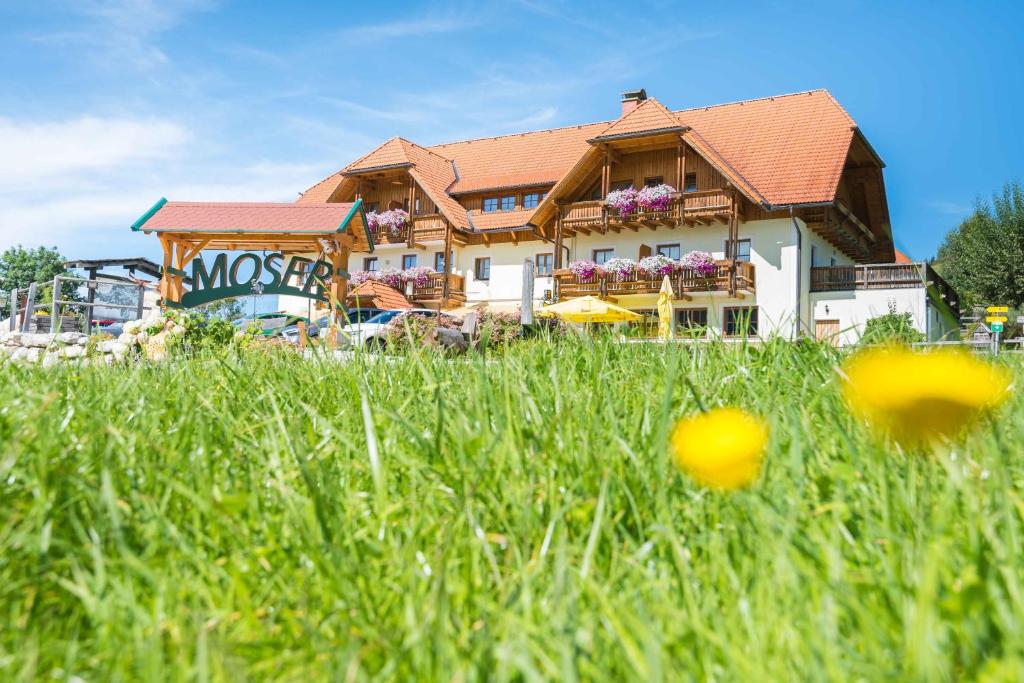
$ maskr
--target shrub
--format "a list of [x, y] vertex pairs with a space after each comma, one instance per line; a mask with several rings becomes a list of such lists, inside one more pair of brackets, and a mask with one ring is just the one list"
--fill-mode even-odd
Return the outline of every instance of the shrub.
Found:
[[461, 322], [454, 317], [446, 314], [441, 314], [437, 316], [428, 316], [418, 313], [413, 313], [406, 315], [399, 316], [389, 324], [386, 338], [387, 348], [395, 350], [413, 348], [422, 346], [436, 328], [454, 329], [461, 329]]
[[888, 305], [888, 313], [870, 319], [866, 322], [864, 332], [861, 339], [861, 343], [868, 344], [899, 343], [912, 343], [922, 341], [925, 336], [914, 327], [912, 314], [909, 312], [897, 313], [895, 302], [890, 301]]

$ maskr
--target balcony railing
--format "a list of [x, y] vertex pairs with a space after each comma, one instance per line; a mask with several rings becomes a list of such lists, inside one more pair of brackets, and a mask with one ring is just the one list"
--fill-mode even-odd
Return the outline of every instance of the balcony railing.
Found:
[[[637, 272], [624, 274], [614, 273], [595, 274], [589, 279], [580, 278], [567, 268], [554, 271], [554, 276], [558, 284], [559, 298], [563, 300], [580, 296], [612, 297], [639, 294], [657, 294], [662, 286], [663, 276]], [[691, 269], [684, 269], [669, 276], [675, 294], [698, 292], [729, 291], [734, 275], [736, 290], [754, 293], [755, 287], [754, 266], [750, 263], [721, 260], [715, 262], [715, 273], [705, 278]]]
[[439, 214], [425, 214], [411, 217], [411, 226], [408, 224], [399, 230], [393, 231], [384, 226], [379, 226], [370, 230], [375, 244], [381, 245], [400, 244], [404, 245], [409, 243], [411, 234], [414, 243], [420, 243], [428, 241], [444, 241], [446, 225], [444, 218]]
[[715, 190], [674, 194], [670, 207], [664, 211], [640, 211], [624, 216], [607, 207], [603, 200], [591, 200], [572, 203], [562, 208], [562, 228], [573, 230], [603, 230], [609, 226], [617, 228], [626, 227], [633, 229], [644, 227], [654, 228], [658, 226], [675, 227], [682, 225], [710, 224], [717, 221], [726, 222], [732, 217], [732, 197], [724, 190]]
[[427, 282], [420, 286], [413, 286], [411, 300], [415, 303], [425, 304], [426, 303], [441, 302], [445, 301], [444, 286], [445, 277], [448, 277], [448, 300], [460, 302], [465, 302], [465, 281], [462, 275], [454, 273], [442, 273], [437, 272], [429, 274]]
[[954, 289], [937, 274], [929, 264], [924, 263], [894, 264], [878, 264], [811, 267], [810, 292], [846, 291], [864, 289], [892, 289], [934, 286], [942, 299], [958, 312], [958, 298]]

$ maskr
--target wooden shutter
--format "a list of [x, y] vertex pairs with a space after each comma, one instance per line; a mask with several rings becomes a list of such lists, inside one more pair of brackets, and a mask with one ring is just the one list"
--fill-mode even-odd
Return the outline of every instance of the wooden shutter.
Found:
[[652, 255], [652, 251], [651, 247], [645, 244], [641, 244], [639, 247], [638, 260], [648, 257]]

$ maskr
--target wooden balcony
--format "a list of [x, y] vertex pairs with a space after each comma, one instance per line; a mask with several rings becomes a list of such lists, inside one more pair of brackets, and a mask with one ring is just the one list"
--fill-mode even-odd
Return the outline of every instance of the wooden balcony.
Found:
[[575, 202], [562, 207], [562, 229], [587, 234], [593, 231], [605, 232], [609, 229], [618, 232], [625, 228], [637, 231], [643, 227], [654, 229], [660, 226], [669, 227], [708, 225], [718, 222], [727, 223], [732, 216], [733, 210], [732, 198], [726, 190], [718, 189], [698, 192], [676, 193], [668, 210], [652, 212], [636, 212], [627, 216], [621, 216], [606, 206], [603, 200], [595, 200]]
[[444, 241], [446, 225], [444, 218], [439, 213], [413, 216], [411, 225], [406, 225], [402, 230], [392, 231], [385, 227], [378, 227], [370, 230], [376, 245], [409, 245], [412, 236], [411, 243], [416, 244], [431, 241]]
[[[413, 286], [409, 300], [416, 305], [433, 308], [463, 303], [466, 301], [465, 288], [465, 281], [462, 275], [454, 273], [431, 273], [427, 283], [421, 286]], [[445, 278], [448, 277], [448, 292], [446, 298], [444, 290]]]
[[811, 267], [810, 292], [821, 292], [878, 289], [894, 289], [932, 286], [937, 290], [938, 294], [953, 310], [958, 312], [958, 297], [954, 289], [939, 276], [928, 263], [916, 263], [892, 264], [876, 264]]
[[[657, 294], [660, 290], [663, 279], [662, 275], [653, 276], [634, 272], [630, 274], [601, 274], [584, 281], [566, 268], [554, 271], [554, 277], [558, 285], [559, 300], [589, 295], [605, 298], [641, 294]], [[751, 263], [720, 260], [715, 262], [715, 273], [708, 277], [699, 276], [695, 271], [685, 269], [671, 276], [670, 281], [676, 297], [699, 292], [731, 291], [734, 278], [736, 292], [755, 293], [755, 271]]]

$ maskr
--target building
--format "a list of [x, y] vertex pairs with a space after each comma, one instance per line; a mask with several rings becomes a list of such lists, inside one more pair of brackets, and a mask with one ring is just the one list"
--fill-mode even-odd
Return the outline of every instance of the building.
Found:
[[[376, 251], [352, 254], [352, 270], [406, 269], [425, 266], [437, 272], [405, 293], [414, 304], [448, 308], [484, 302], [495, 308], [513, 307], [520, 301], [525, 258], [534, 262], [536, 304], [590, 293], [609, 298], [632, 310], [653, 312], [662, 277], [631, 268], [629, 263], [660, 254], [677, 262], [693, 251], [712, 255], [704, 273], [678, 267], [672, 275], [677, 321], [726, 337], [750, 334], [814, 335], [844, 342], [855, 340], [867, 319], [891, 310], [910, 311], [918, 327], [934, 341], [958, 327], [956, 294], [924, 263], [897, 263], [887, 205], [882, 161], [849, 114], [824, 89], [674, 112], [640, 90], [623, 94], [618, 118], [610, 121], [429, 146], [394, 137], [304, 192], [298, 204], [362, 201], [369, 217], [395, 208], [409, 212], [407, 223], [371, 226]], [[621, 214], [605, 202], [616, 189], [659, 187], [670, 194], [664, 204]], [[610, 260], [616, 272], [588, 274], [586, 261], [604, 267]]]

